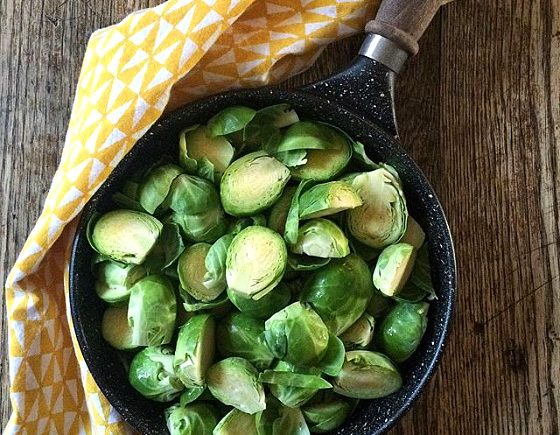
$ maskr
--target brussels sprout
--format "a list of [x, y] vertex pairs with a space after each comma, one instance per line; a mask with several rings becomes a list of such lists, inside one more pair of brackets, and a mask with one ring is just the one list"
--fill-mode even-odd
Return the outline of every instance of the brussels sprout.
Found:
[[398, 241], [405, 234], [408, 215], [405, 198], [401, 188], [400, 180], [391, 172], [392, 168], [386, 167], [357, 175], [352, 182], [352, 187], [357, 190], [363, 201], [363, 205], [348, 211], [347, 225], [350, 233], [361, 242], [373, 248], [383, 248]]
[[376, 352], [361, 350], [347, 352], [345, 362], [341, 372], [334, 380], [333, 391], [344, 396], [359, 399], [373, 399], [386, 396], [398, 390], [402, 384], [402, 379], [397, 369], [389, 359], [382, 354]]
[[127, 309], [118, 307], [109, 307], [104, 312], [101, 325], [102, 333], [103, 338], [113, 347], [120, 350], [128, 350], [133, 349], [136, 347], [132, 342], [132, 328], [129, 326], [127, 316]]
[[186, 238], [191, 241], [196, 242], [205, 242], [212, 243], [226, 233], [227, 229], [227, 223], [223, 211], [219, 205], [206, 212], [193, 215], [180, 215], [175, 213], [170, 216], [169, 222], [177, 224]]
[[375, 318], [365, 312], [355, 323], [340, 336], [340, 338], [344, 344], [345, 348], [349, 350], [360, 349], [366, 348], [371, 342], [373, 340], [375, 324]]
[[258, 372], [247, 360], [237, 357], [231, 357], [218, 362], [210, 367], [207, 373], [207, 382], [209, 390], [215, 398], [226, 405], [232, 406], [243, 412], [250, 414], [254, 414], [265, 409], [266, 405], [265, 400], [264, 388], [258, 379]]
[[314, 182], [311, 180], [302, 180], [293, 195], [284, 225], [284, 238], [288, 245], [293, 245], [297, 242], [299, 227], [299, 199], [300, 195], [312, 186]]
[[171, 283], [166, 277], [158, 275], [150, 275], [139, 281], [132, 287], [128, 307], [128, 322], [132, 329], [132, 344], [139, 346], [152, 346], [170, 343], [173, 334], [176, 318], [176, 299], [175, 292]]
[[398, 295], [401, 290], [408, 279], [412, 271], [416, 255], [413, 246], [405, 243], [399, 243], [387, 247], [383, 250], [379, 257], [373, 272], [373, 283], [377, 289], [387, 296], [393, 296]]
[[281, 140], [277, 145], [275, 152], [284, 152], [303, 149], [306, 150], [317, 149], [322, 150], [332, 148], [330, 133], [330, 129], [323, 124], [318, 123], [311, 121], [301, 121], [291, 125], [286, 131]]
[[173, 364], [177, 375], [186, 387], [196, 387], [204, 385], [205, 375], [208, 368], [212, 363], [214, 356], [214, 340], [215, 322], [211, 315], [207, 314], [199, 314], [188, 320], [186, 324], [181, 327], [179, 331]]
[[184, 250], [185, 246], [178, 225], [174, 224], [166, 223], [163, 227], [161, 234], [157, 242], [147, 257], [143, 265], [149, 273], [157, 273], [169, 267], [174, 263]]
[[176, 177], [182, 173], [182, 169], [174, 164], [167, 164], [153, 168], [143, 180], [139, 187], [138, 196], [139, 201], [142, 206], [148, 213], [153, 214], [162, 204], [169, 193], [172, 184]]
[[330, 376], [337, 376], [343, 366], [345, 354], [345, 349], [342, 340], [331, 333], [329, 336], [327, 351], [317, 366], [322, 372]]
[[348, 183], [341, 181], [332, 181], [334, 182], [323, 183], [312, 187], [300, 196], [299, 203], [299, 216], [302, 220], [322, 217], [340, 212], [346, 210], [355, 208], [363, 204], [362, 200], [354, 188]]
[[229, 225], [228, 229], [228, 233], [234, 235], [238, 233], [245, 228], [252, 226], [267, 226], [267, 222], [265, 216], [261, 214], [253, 216], [247, 217], [242, 217], [237, 219]]
[[182, 289], [198, 301], [207, 302], [215, 300], [225, 290], [225, 286], [219, 281], [208, 280], [207, 282], [205, 278], [208, 272], [205, 264], [211, 245], [204, 243], [198, 243], [186, 249], [180, 257], [177, 263], [177, 271]]
[[110, 304], [116, 304], [128, 300], [132, 286], [138, 281], [146, 275], [146, 271], [144, 267], [136, 265], [125, 265], [111, 261], [103, 261], [97, 265], [96, 270], [97, 281], [95, 286], [97, 295], [104, 301]]
[[212, 289], [220, 289], [225, 290], [227, 284], [225, 275], [227, 252], [230, 245], [234, 238], [234, 234], [226, 234], [216, 241], [209, 249], [205, 259], [205, 266], [206, 272], [204, 275], [202, 283], [205, 288]]
[[238, 131], [243, 130], [247, 124], [249, 124], [255, 116], [257, 112], [253, 109], [243, 106], [231, 106], [222, 110], [212, 117], [208, 122], [208, 129], [211, 136], [223, 136]]
[[249, 124], [245, 128], [243, 134], [243, 141], [250, 146], [256, 146], [254, 145], [264, 146], [272, 140], [277, 143], [281, 138], [280, 128], [286, 127], [299, 121], [297, 113], [287, 104], [278, 104], [260, 109]]
[[370, 301], [366, 309], [366, 312], [375, 318], [383, 317], [392, 307], [394, 302], [391, 298], [385, 296], [378, 290], [374, 288], [372, 294]]
[[247, 414], [234, 408], [222, 418], [214, 430], [213, 435], [258, 435], [255, 419], [254, 415]]
[[186, 405], [195, 401], [202, 396], [202, 395], [206, 390], [205, 386], [191, 386], [193, 387], [188, 387], [181, 393], [180, 397], [179, 402], [181, 406], [186, 406]]
[[299, 272], [311, 271], [316, 270], [324, 266], [330, 262], [331, 258], [327, 258], [311, 257], [304, 255], [298, 255], [292, 254], [288, 256], [288, 268], [294, 271]]
[[152, 400], [162, 402], [169, 402], [177, 397], [184, 387], [180, 380], [175, 374], [173, 368], [173, 353], [171, 348], [160, 346], [146, 348], [135, 355], [131, 362], [128, 375], [129, 381], [133, 388], [145, 397]]
[[395, 306], [384, 319], [381, 327], [380, 340], [380, 344], [383, 350], [391, 359], [397, 363], [405, 362], [417, 349], [422, 339], [427, 327], [427, 316], [429, 305], [428, 303], [400, 303]]
[[326, 353], [329, 340], [329, 334], [327, 328], [319, 316], [310, 306], [295, 302], [275, 314], [265, 322], [265, 338], [267, 346], [276, 357], [290, 363], [305, 366], [314, 364], [320, 361]]
[[223, 206], [226, 212], [235, 216], [247, 216], [255, 214], [270, 207], [277, 201], [290, 177], [290, 172], [282, 163], [264, 152], [260, 151], [248, 154], [233, 162], [226, 170], [221, 180], [221, 189], [220, 193]]
[[363, 314], [371, 296], [373, 289], [368, 266], [360, 257], [353, 253], [342, 259], [333, 259], [329, 264], [318, 270], [306, 281], [300, 300], [309, 303], [321, 317], [331, 332], [338, 336], [345, 331]]
[[315, 396], [311, 402], [306, 404], [301, 410], [312, 433], [324, 433], [332, 431], [341, 425], [351, 413], [353, 405], [343, 398], [329, 391], [324, 391]]
[[208, 165], [212, 171], [221, 175], [231, 162], [235, 151], [227, 139], [223, 137], [216, 137], [212, 134], [212, 130], [204, 126], [195, 126], [192, 128], [186, 129], [180, 134], [179, 143], [179, 156], [182, 166], [191, 174], [200, 173], [201, 166]]
[[431, 277], [430, 261], [429, 258], [428, 247], [425, 243], [417, 252], [415, 264], [407, 284], [406, 287], [411, 286], [421, 290], [428, 295], [428, 300], [438, 299], [434, 289]]
[[326, 219], [319, 218], [308, 221], [303, 226], [299, 228], [297, 243], [291, 247], [291, 251], [297, 254], [304, 254], [315, 257], [326, 258], [341, 258], [347, 256], [350, 252], [348, 241], [343, 231], [333, 222]]
[[95, 223], [89, 239], [93, 249], [103, 255], [121, 263], [132, 264], [141, 264], [155, 244], [162, 229], [162, 223], [155, 218], [145, 213], [121, 209], [108, 212], [100, 217]]
[[243, 297], [233, 292], [228, 287], [227, 293], [230, 300], [241, 312], [251, 317], [259, 319], [267, 319], [275, 313], [288, 305], [291, 299], [291, 291], [289, 287], [282, 282], [271, 291], [261, 298], [257, 300]]
[[256, 422], [257, 430], [259, 435], [309, 435], [310, 433], [304, 418], [299, 408], [292, 408], [281, 405], [278, 401], [273, 398], [267, 398], [266, 409], [256, 415]]
[[287, 249], [281, 236], [268, 228], [259, 226], [252, 226], [246, 228], [237, 234], [230, 245], [227, 253], [226, 266], [226, 279], [230, 290], [242, 297], [260, 299], [272, 290], [281, 280], [287, 265]]
[[142, 206], [139, 201], [139, 197], [138, 193], [139, 189], [139, 183], [131, 180], [127, 180], [123, 185], [121, 191], [116, 192], [112, 197], [113, 201], [121, 208], [144, 212], [145, 210]]
[[181, 174], [176, 178], [172, 184], [169, 195], [166, 199], [166, 203], [172, 211], [180, 215], [192, 215], [207, 214], [210, 210], [221, 209], [219, 197], [214, 185], [207, 180], [199, 177], [185, 174]]
[[212, 405], [205, 403], [198, 403], [185, 406], [176, 404], [166, 409], [164, 414], [166, 419], [167, 427], [171, 435], [212, 435], [213, 431], [217, 424], [218, 420], [218, 414]]
[[[292, 176], [297, 179], [309, 179], [317, 181], [327, 181], [333, 178], [345, 168], [349, 161], [351, 156], [351, 148], [346, 138], [330, 126], [319, 123], [322, 137], [322, 141], [328, 144], [327, 149], [307, 149], [307, 162], [304, 164], [291, 169]], [[290, 134], [290, 129], [287, 130], [286, 137]]]
[[310, 369], [296, 368], [295, 366], [284, 361], [279, 361], [273, 370], [267, 370], [259, 375], [259, 380], [268, 384], [271, 393], [284, 405], [290, 407], [298, 407], [304, 404], [308, 401], [321, 389], [333, 388], [331, 384], [320, 377], [317, 369]]
[[264, 322], [241, 313], [235, 313], [220, 322], [217, 331], [217, 344], [220, 354], [225, 357], [235, 356], [244, 358], [254, 365], [259, 370], [264, 370], [270, 366], [274, 358], [265, 343], [264, 338]]
[[421, 248], [424, 243], [425, 239], [425, 234], [423, 230], [413, 217], [409, 215], [408, 218], [406, 231], [400, 240], [400, 243], [407, 243], [413, 246], [417, 250]]
[[382, 250], [375, 248], [373, 248], [364, 244], [360, 242], [356, 239], [350, 234], [346, 234], [348, 238], [351, 251], [356, 254], [363, 258], [366, 262], [370, 263], [374, 263], [380, 254]]
[[296, 187], [292, 186], [287, 186], [284, 191], [282, 195], [279, 199], [273, 206], [270, 211], [268, 222], [268, 226], [272, 229], [280, 234], [284, 233], [286, 221], [288, 214], [289, 209], [294, 195], [296, 191]]

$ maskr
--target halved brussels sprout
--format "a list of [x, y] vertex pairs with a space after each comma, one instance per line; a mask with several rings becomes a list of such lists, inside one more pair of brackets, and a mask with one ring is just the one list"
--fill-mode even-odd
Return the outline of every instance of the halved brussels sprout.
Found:
[[237, 234], [230, 245], [227, 253], [226, 266], [226, 280], [231, 291], [242, 297], [250, 298], [258, 300], [274, 289], [281, 280], [287, 265], [287, 248], [281, 236], [269, 228], [258, 226], [252, 226], [246, 228]]
[[335, 394], [330, 391], [322, 391], [315, 396], [310, 403], [307, 403], [301, 410], [312, 433], [324, 433], [332, 431], [341, 425], [351, 413], [353, 406], [348, 400]]
[[284, 406], [272, 397], [267, 398], [266, 409], [256, 415], [256, 422], [257, 430], [259, 435], [311, 435], [304, 418], [299, 408], [292, 408]]
[[148, 174], [143, 180], [139, 187], [138, 196], [139, 201], [142, 206], [148, 213], [153, 214], [162, 205], [170, 191], [173, 181], [183, 172], [181, 168], [173, 164], [165, 164], [151, 169]]
[[355, 323], [340, 336], [340, 338], [344, 344], [345, 348], [349, 350], [360, 349], [364, 349], [370, 344], [374, 336], [375, 322], [375, 318], [365, 312]]
[[361, 350], [347, 352], [344, 365], [339, 375], [334, 380], [333, 391], [344, 396], [359, 399], [373, 399], [383, 397], [393, 393], [401, 387], [402, 383], [401, 377], [397, 369], [387, 357], [377, 352]]
[[394, 362], [399, 363], [403, 362], [409, 358], [417, 349], [422, 339], [427, 327], [427, 316], [429, 305], [428, 303], [400, 303], [393, 308], [386, 317], [381, 325], [380, 344], [383, 350]]
[[204, 243], [198, 243], [187, 248], [179, 258], [177, 265], [177, 271], [182, 289], [188, 293], [198, 301], [209, 302], [218, 298], [225, 289], [225, 285], [220, 282], [210, 281], [207, 282], [212, 285], [207, 287], [205, 277], [208, 271], [205, 264], [211, 245]]
[[206, 372], [213, 361], [215, 344], [214, 340], [215, 322], [211, 315], [207, 314], [199, 314], [188, 320], [187, 323], [180, 328], [175, 351], [173, 366], [177, 375], [186, 387], [198, 387], [204, 385]]
[[222, 136], [239, 131], [244, 129], [247, 124], [254, 118], [257, 112], [253, 109], [243, 106], [231, 106], [222, 110], [212, 117], [208, 122], [208, 129], [211, 136]]
[[138, 347], [132, 343], [132, 328], [128, 325], [127, 309], [118, 307], [108, 307], [104, 312], [101, 325], [102, 335], [105, 340], [113, 347], [120, 350], [129, 350]]
[[187, 171], [192, 174], [200, 173], [201, 166], [205, 164], [209, 165], [213, 171], [221, 175], [231, 162], [235, 151], [229, 141], [224, 137], [213, 135], [213, 130], [205, 126], [196, 126], [182, 132], [179, 141], [179, 147], [180, 161]]
[[416, 255], [413, 246], [405, 243], [399, 243], [387, 247], [383, 250], [378, 259], [373, 274], [373, 283], [377, 289], [387, 296], [397, 296], [407, 281], [412, 271]]
[[121, 263], [132, 264], [141, 264], [155, 244], [163, 227], [162, 223], [154, 217], [142, 212], [121, 209], [108, 212], [103, 215], [95, 222], [89, 239], [93, 249], [103, 255]]
[[235, 313], [222, 320], [218, 325], [216, 337], [218, 350], [222, 356], [227, 357], [234, 356], [245, 358], [259, 370], [263, 370], [269, 367], [273, 361], [274, 357], [266, 345], [264, 338], [264, 322], [241, 313]]
[[152, 400], [160, 402], [168, 402], [176, 398], [184, 388], [183, 384], [175, 374], [173, 368], [173, 352], [171, 348], [162, 346], [155, 346], [146, 348], [135, 355], [131, 362], [128, 375], [129, 381], [133, 388], [145, 397]]
[[230, 300], [241, 312], [251, 317], [259, 319], [267, 319], [275, 313], [288, 305], [291, 299], [291, 291], [289, 287], [283, 283], [280, 283], [271, 291], [261, 298], [257, 300], [243, 297], [233, 292], [228, 287], [227, 293]]
[[347, 256], [350, 252], [348, 241], [343, 231], [334, 223], [329, 220], [320, 218], [309, 221], [299, 228], [297, 243], [291, 247], [291, 251], [297, 254], [304, 254], [315, 257], [326, 258], [341, 258]]
[[321, 318], [310, 306], [295, 302], [275, 314], [265, 322], [265, 338], [267, 346], [276, 357], [290, 363], [304, 366], [318, 363], [324, 356], [328, 346], [329, 338], [328, 330]]
[[170, 342], [174, 331], [176, 318], [176, 298], [174, 288], [168, 278], [158, 275], [150, 275], [139, 281], [132, 287], [128, 307], [128, 322], [132, 329], [132, 343], [137, 346], [152, 346], [166, 344]]
[[425, 233], [421, 227], [413, 217], [409, 215], [408, 218], [406, 231], [400, 240], [400, 243], [407, 243], [411, 245], [418, 250], [421, 248], [424, 243], [425, 239]]
[[278, 200], [273, 206], [270, 211], [268, 222], [268, 226], [272, 229], [280, 234], [284, 233], [286, 221], [288, 214], [289, 209], [294, 195], [296, 191], [296, 187], [292, 186], [287, 186], [284, 191], [282, 195]]
[[368, 266], [360, 257], [353, 253], [342, 259], [333, 259], [329, 264], [318, 270], [306, 281], [300, 300], [309, 303], [321, 317], [331, 332], [338, 336], [345, 331], [363, 314], [372, 294], [373, 287]]
[[350, 233], [361, 242], [373, 248], [383, 248], [391, 244], [398, 242], [405, 232], [408, 215], [404, 194], [402, 190], [400, 181], [391, 167], [387, 166], [376, 170], [359, 174], [352, 179], [352, 187], [357, 190], [363, 202], [363, 205], [348, 211], [347, 225]]
[[258, 151], [246, 155], [233, 162], [226, 170], [221, 180], [221, 189], [220, 194], [223, 206], [226, 212], [235, 216], [248, 216], [256, 214], [270, 207], [277, 201], [290, 177], [290, 172], [283, 164], [263, 151]]
[[188, 313], [199, 311], [211, 311], [217, 317], [222, 317], [224, 309], [227, 313], [230, 306], [229, 300], [227, 294], [224, 292], [218, 297], [212, 301], [206, 302], [195, 299], [181, 287], [180, 291], [180, 295], [183, 300], [183, 306], [184, 310]]
[[243, 412], [234, 408], [222, 418], [214, 430], [213, 435], [258, 435], [255, 419], [255, 416]]
[[341, 181], [332, 181], [334, 182], [323, 183], [312, 187], [300, 196], [299, 203], [299, 216], [302, 220], [322, 217], [340, 212], [346, 210], [355, 208], [363, 204], [362, 200], [354, 188], [348, 183]]
[[110, 304], [116, 304], [128, 300], [132, 286], [146, 275], [146, 271], [144, 267], [137, 265], [125, 265], [111, 261], [103, 261], [96, 266], [96, 276], [97, 280], [95, 286], [97, 295], [104, 301]]
[[255, 116], [252, 120], [245, 128], [243, 134], [243, 142], [250, 147], [259, 146], [264, 147], [272, 140], [277, 143], [281, 138], [280, 128], [286, 127], [299, 121], [299, 118], [296, 112], [290, 108], [289, 104], [278, 104], [258, 110]]
[[250, 414], [254, 414], [265, 409], [266, 405], [265, 400], [264, 388], [258, 379], [258, 372], [247, 360], [237, 357], [231, 357], [218, 362], [209, 368], [207, 372], [207, 382], [209, 390], [215, 398], [226, 405], [232, 406], [241, 411]]
[[279, 361], [274, 368], [274, 370], [267, 370], [259, 375], [259, 380], [268, 384], [271, 393], [284, 405], [293, 408], [301, 406], [311, 399], [319, 390], [324, 389], [332, 388], [331, 384], [320, 377], [319, 370], [298, 368], [295, 366], [284, 361]]
[[[349, 162], [352, 151], [350, 145], [345, 137], [333, 128], [324, 124], [317, 124], [321, 130], [322, 140], [328, 144], [327, 149], [307, 149], [306, 163], [291, 169], [292, 176], [297, 179], [309, 179], [317, 181], [327, 181], [333, 178], [343, 170]], [[288, 135], [289, 129], [286, 135]]]
[[214, 407], [207, 403], [197, 403], [184, 406], [176, 404], [165, 410], [165, 416], [168, 429], [171, 435], [211, 435], [218, 422], [218, 414]]

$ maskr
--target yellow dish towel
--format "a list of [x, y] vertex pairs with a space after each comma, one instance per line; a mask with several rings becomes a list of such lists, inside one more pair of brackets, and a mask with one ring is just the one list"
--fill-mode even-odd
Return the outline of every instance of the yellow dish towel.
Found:
[[60, 166], [56, 172], [41, 215], [9, 275], [6, 283], [12, 414], [5, 433], [49, 434], [108, 433], [114, 434], [129, 433], [130, 429], [102, 395], [88, 371], [74, 337], [68, 307], [68, 287], [67, 282], [69, 251], [75, 228], [75, 219], [84, 205], [123, 157], [165, 110], [226, 89], [257, 86], [281, 80], [310, 66], [329, 42], [361, 32], [378, 2], [366, 0], [170, 0], [158, 6], [133, 13], [118, 24], [95, 32], [91, 37], [85, 55]]

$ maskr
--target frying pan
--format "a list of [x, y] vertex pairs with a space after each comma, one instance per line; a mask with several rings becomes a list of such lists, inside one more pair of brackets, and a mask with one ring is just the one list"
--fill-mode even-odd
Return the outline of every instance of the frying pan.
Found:
[[167, 434], [162, 411], [167, 406], [143, 398], [129, 385], [121, 354], [114, 350], [102, 339], [100, 328], [104, 305], [97, 297], [90, 269], [92, 253], [86, 238], [86, 224], [94, 212], [103, 213], [115, 207], [111, 198], [131, 173], [149, 161], [156, 161], [162, 153], [175, 154], [178, 134], [185, 126], [205, 122], [221, 109], [234, 104], [259, 108], [282, 102], [289, 103], [302, 116], [336, 125], [364, 144], [371, 160], [386, 162], [394, 167], [401, 176], [409, 210], [426, 232], [433, 280], [439, 299], [431, 304], [427, 331], [417, 352], [402, 366], [403, 386], [398, 392], [385, 398], [361, 402], [352, 416], [336, 434], [379, 434], [391, 427], [411, 406], [431, 377], [442, 351], [449, 326], [454, 302], [456, 275], [452, 240], [443, 210], [433, 190], [418, 167], [399, 145], [394, 106], [394, 83], [407, 58], [418, 51], [417, 41], [444, 0], [383, 0], [375, 20], [366, 25], [367, 35], [358, 55], [350, 66], [338, 74], [317, 83], [292, 91], [268, 88], [230, 92], [212, 96], [181, 108], [161, 118], [125, 157], [84, 208], [74, 241], [70, 266], [70, 308], [77, 339], [86, 363], [99, 387], [113, 406], [135, 429], [144, 434]]

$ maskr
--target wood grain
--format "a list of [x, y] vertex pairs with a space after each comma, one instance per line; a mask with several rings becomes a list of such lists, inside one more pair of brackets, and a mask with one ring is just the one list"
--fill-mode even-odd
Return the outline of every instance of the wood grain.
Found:
[[[393, 430], [393, 434], [559, 434], [560, 390], [560, 0], [503, 0], [499, 2], [459, 0], [445, 7], [422, 39], [420, 52], [399, 79], [397, 103], [402, 141], [430, 179], [445, 208], [456, 245], [459, 275], [459, 292], [453, 330], [438, 372], [417, 404]], [[2, 195], [1, 207], [0, 274], [2, 281], [38, 214], [60, 154], [74, 90], [88, 34], [97, 28], [111, 24], [132, 10], [155, 5], [157, 1], [96, 0], [87, 2], [76, 0], [0, 0], [0, 171]], [[361, 38], [353, 38], [328, 48], [314, 68], [285, 84], [292, 87], [327, 75], [348, 61], [356, 51]], [[9, 415], [6, 354], [2, 351], [0, 408], [3, 427]], [[3, 311], [1, 348], [6, 350], [5, 315]]]

